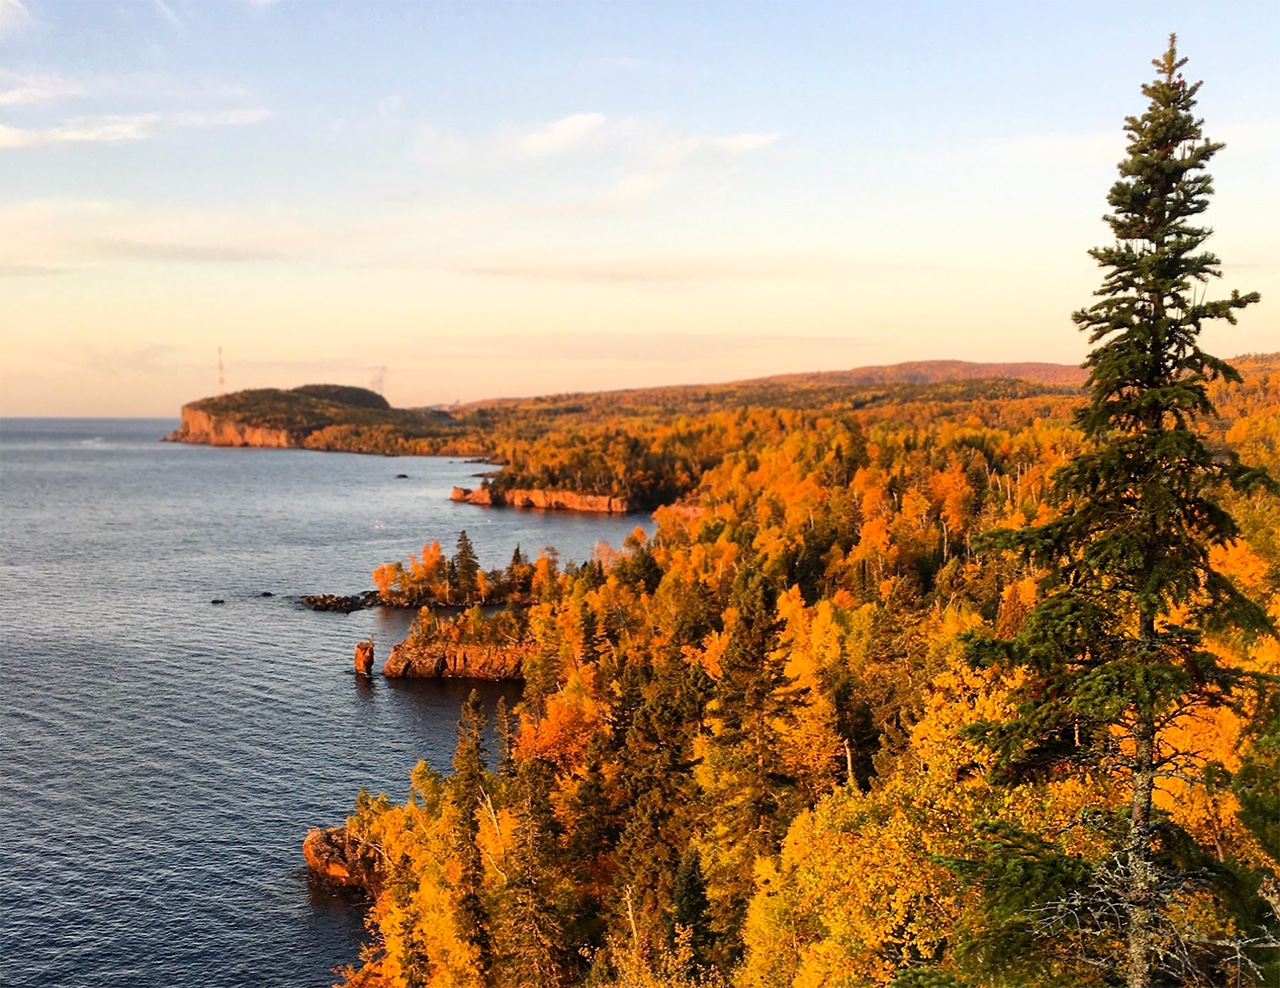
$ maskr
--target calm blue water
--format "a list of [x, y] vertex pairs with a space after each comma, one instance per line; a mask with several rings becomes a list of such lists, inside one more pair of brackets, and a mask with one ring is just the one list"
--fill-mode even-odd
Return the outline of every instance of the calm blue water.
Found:
[[[19, 986], [331, 985], [333, 967], [354, 961], [363, 932], [360, 909], [310, 893], [301, 866], [300, 844], [307, 827], [341, 822], [361, 784], [403, 799], [409, 770], [420, 758], [445, 769], [452, 754], [457, 711], [472, 682], [362, 683], [350, 672], [353, 644], [374, 633], [379, 664], [406, 629], [404, 612], [312, 613], [296, 603], [303, 593], [365, 590], [374, 565], [406, 556], [434, 538], [450, 550], [465, 527], [486, 567], [506, 564], [517, 541], [527, 551], [554, 544], [566, 558], [585, 560], [598, 540], [618, 545], [637, 520], [488, 510], [448, 502], [449, 487], [467, 483], [477, 466], [436, 458], [390, 458], [290, 451], [217, 449], [157, 443], [177, 422], [161, 420], [2, 420], [0, 424], [0, 816], [0, 985]], [[512, 687], [490, 684], [484, 690], [490, 703]]]

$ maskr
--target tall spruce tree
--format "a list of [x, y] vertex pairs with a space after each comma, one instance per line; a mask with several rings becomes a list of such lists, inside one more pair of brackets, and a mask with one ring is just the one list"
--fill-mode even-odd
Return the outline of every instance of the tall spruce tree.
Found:
[[459, 927], [463, 936], [478, 948], [481, 971], [488, 970], [491, 958], [489, 919], [482, 900], [484, 869], [478, 842], [479, 825], [477, 815], [481, 806], [486, 778], [484, 733], [488, 722], [478, 693], [474, 688], [462, 708], [457, 728], [457, 742], [453, 759], [454, 774], [450, 780], [458, 813], [458, 822], [454, 836], [455, 854], [460, 869], [454, 898]]
[[1128, 149], [1108, 198], [1114, 243], [1089, 252], [1106, 272], [1095, 303], [1072, 316], [1096, 347], [1088, 358], [1090, 398], [1076, 416], [1085, 438], [1082, 453], [1053, 477], [1056, 520], [992, 540], [1046, 569], [1039, 602], [1012, 641], [975, 641], [977, 656], [1023, 666], [1028, 674], [1013, 721], [983, 728], [1008, 776], [1109, 767], [1121, 774], [1130, 799], [1115, 835], [1116, 866], [1105, 871], [1124, 949], [1116, 970], [1134, 988], [1182, 980], [1187, 957], [1167, 909], [1186, 884], [1165, 862], [1173, 838], [1170, 826], [1153, 809], [1153, 795], [1162, 774], [1196, 772], [1194, 753], [1174, 750], [1165, 733], [1172, 721], [1195, 707], [1231, 702], [1244, 685], [1245, 673], [1224, 665], [1203, 643], [1204, 632], [1229, 627], [1272, 631], [1265, 613], [1210, 564], [1210, 549], [1236, 538], [1237, 527], [1219, 499], [1225, 491], [1276, 485], [1264, 474], [1205, 444], [1196, 424], [1214, 413], [1205, 385], [1215, 379], [1240, 380], [1231, 366], [1199, 349], [1201, 327], [1215, 319], [1234, 323], [1237, 311], [1259, 300], [1257, 292], [1209, 301], [1202, 285], [1220, 275], [1218, 258], [1201, 248], [1211, 230], [1192, 221], [1206, 209], [1212, 188], [1205, 166], [1223, 145], [1205, 139], [1193, 110], [1200, 83], [1186, 83], [1173, 35], [1166, 53], [1154, 61], [1158, 76], [1141, 90], [1150, 102], [1144, 114], [1127, 118]]
[[737, 959], [740, 948], [740, 932], [753, 886], [752, 868], [756, 857], [776, 854], [787, 827], [803, 805], [796, 778], [783, 760], [782, 732], [795, 723], [796, 709], [806, 690], [793, 684], [776, 652], [780, 622], [776, 618], [776, 591], [755, 562], [740, 569], [729, 598], [737, 614], [720, 662], [722, 674], [715, 683], [707, 713], [707, 761], [716, 779], [707, 812], [709, 831], [725, 850], [715, 865], [704, 859], [713, 924], [719, 939], [716, 962], [726, 967]]
[[465, 604], [474, 603], [478, 593], [478, 581], [480, 566], [473, 546], [466, 532], [462, 530], [459, 535], [456, 546], [456, 552], [451, 561], [452, 579], [456, 603]]

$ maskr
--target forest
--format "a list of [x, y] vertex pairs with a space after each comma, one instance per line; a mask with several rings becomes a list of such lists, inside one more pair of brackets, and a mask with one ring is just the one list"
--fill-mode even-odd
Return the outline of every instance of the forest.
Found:
[[[503, 471], [494, 481], [616, 486], [656, 502], [656, 530], [579, 565], [562, 565], [552, 551], [482, 574], [463, 539], [451, 558], [436, 544], [375, 576], [384, 595], [425, 606], [413, 635], [521, 648], [523, 697], [488, 721], [475, 695], [462, 709], [451, 774], [417, 766], [405, 802], [361, 792], [346, 826], [373, 874], [368, 947], [342, 978], [347, 986], [498, 986], [1011, 988], [1018, 986], [1274, 985], [1280, 982], [1280, 463], [1280, 353], [1222, 361], [1199, 349], [1200, 329], [1257, 303], [1256, 293], [1210, 300], [1203, 285], [1220, 272], [1197, 220], [1212, 190], [1204, 167], [1221, 146], [1204, 139], [1173, 39], [1144, 91], [1146, 112], [1127, 120], [1128, 152], [1108, 199], [1112, 244], [1094, 249], [1103, 287], [1073, 318], [1092, 343], [1086, 382], [974, 381], [705, 388], [705, 400], [667, 408], [653, 391], [602, 421], [583, 396], [522, 434], [517, 413], [489, 411]], [[475, 605], [449, 618], [431, 604]]]
[[[757, 426], [741, 416], [766, 410], [834, 414], [920, 402], [984, 401], [1004, 397], [1077, 393], [1084, 376], [1078, 369], [1056, 365], [982, 365], [956, 361], [761, 379], [733, 384], [690, 386], [486, 401], [441, 409], [392, 409], [380, 395], [363, 389], [318, 384], [290, 390], [255, 389], [197, 401], [189, 406], [243, 425], [291, 431], [306, 449], [405, 455], [449, 455], [484, 459], [496, 467], [483, 482], [498, 491], [531, 488], [627, 498], [636, 508], [649, 510], [691, 495], [701, 476]], [[1008, 376], [1018, 371], [1032, 375], [1030, 380]]]

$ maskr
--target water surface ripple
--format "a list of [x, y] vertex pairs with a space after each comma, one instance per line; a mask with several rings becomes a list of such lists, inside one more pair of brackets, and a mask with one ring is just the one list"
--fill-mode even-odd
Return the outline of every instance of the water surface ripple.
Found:
[[[374, 633], [379, 663], [407, 626], [404, 612], [311, 613], [296, 603], [303, 593], [365, 590], [373, 565], [406, 557], [434, 538], [450, 549], [465, 527], [485, 566], [503, 565], [518, 542], [527, 551], [554, 544], [567, 559], [586, 560], [597, 541], [619, 544], [637, 520], [486, 510], [447, 501], [450, 486], [474, 484], [475, 465], [438, 458], [392, 458], [274, 450], [220, 450], [155, 442], [177, 423], [161, 420], [17, 420], [0, 421], [0, 620], [3, 667], [0, 677], [0, 807], [5, 835], [0, 847], [0, 983], [9, 986], [323, 986], [333, 983], [333, 967], [353, 961], [362, 933], [360, 910], [311, 892], [300, 869], [300, 841], [307, 827], [340, 821], [361, 784], [402, 799], [411, 767], [420, 759], [445, 769], [451, 754], [458, 708], [473, 682], [363, 682], [350, 673], [353, 643]], [[512, 687], [480, 684], [490, 704]]]

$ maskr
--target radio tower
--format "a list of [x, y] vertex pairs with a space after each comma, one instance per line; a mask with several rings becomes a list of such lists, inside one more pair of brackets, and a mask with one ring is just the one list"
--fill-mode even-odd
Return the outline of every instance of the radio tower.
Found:
[[222, 352], [222, 348], [218, 347], [218, 375], [219, 397], [225, 396], [225, 379]]

